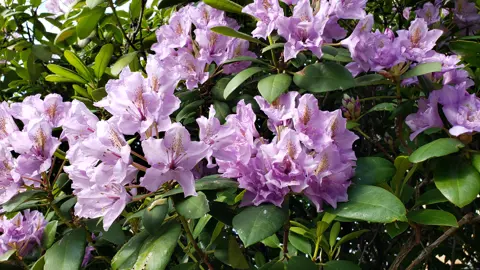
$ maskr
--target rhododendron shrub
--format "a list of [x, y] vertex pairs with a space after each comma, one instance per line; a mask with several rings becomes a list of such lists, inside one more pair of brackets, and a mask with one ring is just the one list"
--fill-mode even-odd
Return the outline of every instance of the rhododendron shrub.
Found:
[[0, 265], [2, 269], [376, 269], [479, 269], [477, 229], [480, 219], [477, 207], [480, 190], [480, 146], [476, 135], [480, 130], [480, 103], [478, 83], [480, 79], [480, 16], [476, 1], [288, 0], [119, 1], [107, 0], [87, 0], [3, 1], [0, 7], [0, 100]]

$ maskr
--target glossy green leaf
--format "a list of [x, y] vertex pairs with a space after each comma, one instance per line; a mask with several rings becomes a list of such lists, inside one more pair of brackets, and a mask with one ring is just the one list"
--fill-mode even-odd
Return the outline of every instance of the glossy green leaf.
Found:
[[242, 9], [243, 7], [238, 4], [233, 2], [229, 0], [202, 0], [204, 3], [216, 9], [239, 14], [242, 14]]
[[249, 266], [247, 261], [237, 241], [233, 235], [229, 235], [228, 246], [228, 258], [229, 264], [232, 268], [237, 269], [249, 269]]
[[44, 269], [45, 263], [45, 256], [40, 257], [35, 263], [34, 263], [30, 269], [31, 270], [44, 270], [45, 268]]
[[[233, 188], [238, 188], [238, 182], [228, 178], [224, 178], [219, 175], [210, 175], [195, 181], [195, 191], [211, 190], [215, 190]], [[166, 197], [177, 194], [183, 193], [183, 188], [179, 187], [162, 194], [162, 197]]]
[[440, 210], [428, 209], [421, 209], [419, 210], [411, 211], [407, 214], [407, 218], [411, 221], [420, 224], [426, 225], [445, 226], [458, 227], [457, 220], [454, 215], [448, 212]]
[[434, 189], [429, 190], [424, 193], [420, 196], [416, 202], [415, 206], [427, 205], [439, 203], [446, 202], [448, 201], [442, 193], [438, 189], [434, 188]]
[[376, 111], [393, 111], [396, 107], [397, 109], [397, 105], [393, 103], [380, 103], [371, 108], [368, 112], [369, 113]]
[[306, 254], [307, 254], [311, 255], [312, 249], [311, 243], [310, 243], [309, 239], [295, 233], [290, 232], [289, 235], [289, 240], [294, 247], [298, 250]]
[[441, 138], [422, 146], [416, 150], [411, 154], [409, 158], [410, 162], [415, 163], [419, 163], [432, 158], [436, 157], [440, 157], [455, 153], [465, 146], [463, 143], [456, 139], [450, 138]]
[[232, 96], [231, 95], [229, 99], [225, 99], [224, 96], [224, 91], [228, 83], [230, 82], [231, 78], [225, 77], [226, 78], [222, 78], [216, 82], [215, 86], [212, 89], [212, 94], [215, 100], [222, 101], [231, 100], [232, 98]]
[[46, 66], [49, 70], [58, 75], [72, 80], [73, 81], [78, 83], [85, 84], [87, 83], [87, 81], [77, 74], [71, 70], [54, 64], [50, 64]]
[[396, 222], [392, 223], [386, 224], [386, 229], [388, 234], [392, 239], [406, 231], [408, 229], [409, 225], [407, 222]]
[[308, 258], [301, 256], [297, 256], [290, 258], [287, 263], [287, 270], [300, 270], [298, 269], [305, 270], [317, 270], [319, 269], [317, 265]]
[[54, 44], [57, 44], [75, 35], [76, 33], [76, 26], [71, 26], [64, 29], [59, 33], [58, 33], [56, 37], [55, 36]]
[[108, 65], [113, 54], [113, 52], [114, 48], [112, 44], [105, 44], [100, 50], [95, 58], [95, 62], [93, 67], [95, 75], [98, 79], [100, 79], [105, 71]]
[[47, 249], [54, 243], [57, 230], [58, 222], [59, 221], [56, 220], [49, 222], [45, 227], [43, 234], [42, 241], [42, 247], [46, 249]]
[[204, 102], [203, 98], [199, 100], [196, 100], [188, 104], [181, 109], [176, 116], [176, 121], [179, 122], [184, 119], [188, 118], [188, 117], [191, 113], [196, 112], [199, 108]]
[[45, 78], [45, 80], [50, 82], [65, 83], [65, 82], [70, 83], [79, 83], [77, 82], [79, 81], [72, 79], [57, 75], [47, 75]]
[[376, 186], [358, 185], [357, 186], [351, 187], [349, 191], [348, 202], [339, 204], [338, 208], [332, 212], [338, 216], [351, 219], [382, 223], [388, 223], [396, 221], [407, 221], [405, 206], [396, 196], [384, 189]]
[[217, 27], [212, 27], [210, 30], [214, 32], [225, 36], [242, 39], [247, 41], [264, 45], [266, 45], [258, 39], [255, 38], [247, 34], [243, 33], [231, 28], [224, 26], [215, 26]]
[[144, 242], [150, 235], [145, 231], [143, 231], [133, 236], [117, 253], [116, 253], [111, 262], [111, 266], [113, 270], [128, 269], [132, 269], [132, 268], [136, 261], [141, 248]]
[[336, 260], [338, 261], [331, 260], [333, 261], [328, 261], [323, 267], [324, 270], [361, 270], [360, 266], [350, 261], [340, 260]]
[[175, 203], [175, 207], [178, 213], [186, 218], [191, 219], [197, 219], [202, 217], [210, 211], [208, 201], [204, 193], [199, 191], [197, 196], [191, 196], [180, 201]]
[[133, 270], [161, 270], [166, 269], [172, 255], [176, 246], [181, 233], [181, 226], [177, 223], [172, 222], [164, 225], [161, 229], [165, 232], [158, 237], [151, 236], [150, 240], [147, 239], [141, 248], [137, 260], [134, 265]]
[[394, 165], [389, 161], [385, 159], [378, 157], [364, 157], [362, 158], [358, 158], [356, 167], [355, 172], [355, 181], [360, 184], [373, 185], [379, 184], [391, 180], [394, 175], [396, 171]]
[[329, 240], [329, 244], [332, 248], [334, 246], [340, 231], [340, 227], [341, 227], [339, 222], [335, 222], [330, 231]]
[[440, 72], [442, 69], [442, 64], [437, 62], [433, 62], [431, 63], [427, 63], [419, 64], [402, 75], [401, 78], [404, 79], [415, 77], [435, 72]]
[[280, 248], [280, 242], [276, 234], [274, 234], [270, 236], [261, 241], [262, 243], [268, 247], [273, 248]]
[[115, 76], [117, 76], [123, 69], [125, 67], [131, 63], [135, 58], [136, 57], [138, 52], [135, 51], [124, 55], [115, 62], [111, 67], [111, 74]]
[[245, 61], [259, 64], [268, 66], [269, 65], [268, 63], [263, 61], [260, 59], [255, 58], [247, 56], [237, 56], [237, 57], [227, 60], [221, 64], [224, 65], [225, 65], [238, 62], [242, 62]]
[[355, 78], [355, 82], [356, 86], [366, 86], [373, 85], [382, 84], [385, 82], [386, 78], [383, 76], [379, 74], [369, 74], [365, 75]]
[[272, 44], [263, 48], [262, 51], [262, 53], [264, 53], [271, 50], [279, 48], [283, 48], [285, 44], [286, 43], [275, 43], [273, 44]]
[[218, 101], [215, 100], [213, 104], [216, 112], [215, 117], [216, 117], [221, 121], [219, 122], [223, 123], [225, 122], [225, 118], [231, 113], [230, 108], [230, 107], [227, 103]]
[[47, 250], [45, 254], [45, 269], [69, 270], [74, 269], [79, 269], [83, 259], [85, 250], [86, 240], [86, 232], [83, 228], [79, 228], [73, 230], [67, 234], [61, 239], [55, 243], [54, 243], [52, 247]]
[[225, 88], [224, 93], [224, 98], [226, 99], [242, 84], [248, 79], [257, 73], [261, 72], [264, 69], [257, 67], [250, 67], [240, 72], [233, 78], [230, 81]]
[[193, 262], [188, 262], [190, 263], [184, 263], [176, 265], [171, 268], [171, 270], [196, 270], [197, 268], [197, 264]]
[[480, 154], [473, 154], [472, 157], [472, 164], [476, 170], [480, 172]]
[[89, 70], [76, 54], [70, 51], [65, 51], [64, 54], [64, 56], [66, 59], [76, 70], [84, 79], [89, 80], [90, 80], [92, 76], [91, 75]]
[[335, 249], [339, 248], [342, 244], [347, 243], [347, 242], [355, 239], [359, 237], [365, 233], [369, 231], [370, 230], [363, 229], [365, 230], [361, 230], [350, 233], [342, 237], [341, 238], [335, 245], [333, 249]]
[[476, 198], [480, 191], [480, 174], [472, 165], [456, 157], [443, 158], [436, 167], [434, 171], [434, 181], [436, 186], [445, 197], [451, 202], [459, 207], [463, 207], [469, 204]]
[[281, 94], [287, 91], [292, 81], [291, 75], [284, 74], [280, 74], [272, 75], [263, 79], [259, 81], [258, 86], [259, 91], [263, 97], [270, 103], [274, 102]]
[[155, 235], [159, 231], [158, 229], [162, 224], [168, 212], [169, 208], [168, 201], [165, 199], [160, 199], [155, 201], [147, 207], [143, 213], [142, 219], [142, 223], [145, 228], [151, 235]]
[[233, 227], [246, 247], [250, 246], [270, 236], [279, 230], [283, 225], [287, 219], [287, 215], [284, 210], [273, 205], [262, 205], [255, 207], [248, 207], [233, 218]]
[[78, 19], [77, 24], [76, 31], [79, 38], [82, 39], [88, 37], [97, 26], [97, 24], [101, 18], [105, 15], [105, 8], [101, 7], [96, 7], [88, 11], [86, 15], [82, 16]]
[[8, 201], [3, 204], [2, 205], [2, 209], [6, 212], [10, 212], [19, 211], [16, 209], [20, 209], [22, 204], [27, 203], [31, 200], [41, 198], [45, 198], [47, 194], [45, 191], [35, 190], [30, 190], [15, 195]]
[[344, 66], [331, 62], [326, 62], [324, 63], [318, 63], [310, 65], [301, 71], [296, 73], [293, 78], [294, 83], [299, 87], [313, 93], [319, 93], [337, 90], [344, 90], [355, 86], [355, 81], [351, 74]]

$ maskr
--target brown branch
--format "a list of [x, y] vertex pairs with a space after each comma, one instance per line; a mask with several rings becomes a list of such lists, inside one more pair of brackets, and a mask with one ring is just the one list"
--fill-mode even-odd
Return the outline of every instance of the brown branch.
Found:
[[289, 236], [290, 222], [291, 221], [287, 220], [284, 226], [284, 230], [283, 245], [283, 259], [281, 260], [288, 260], [288, 242]]
[[214, 269], [212, 265], [209, 263], [208, 259], [208, 255], [199, 247], [194, 238], [191, 232], [187, 221], [184, 217], [179, 215], [179, 218], [185, 230], [187, 237], [189, 241], [193, 246], [203, 262], [207, 265], [208, 269], [212, 270]]
[[400, 266], [402, 262], [406, 257], [411, 250], [417, 245], [417, 243], [415, 239], [415, 235], [412, 235], [409, 240], [402, 248], [396, 257], [394, 261], [390, 267], [389, 270], [397, 270]]
[[411, 263], [407, 268], [407, 270], [410, 270], [427, 258], [432, 252], [432, 251], [464, 225], [466, 224], [478, 222], [480, 221], [480, 216], [473, 218], [473, 213], [467, 213], [458, 223], [458, 227], [452, 227], [449, 229], [435, 241], [423, 250], [417, 258], [411, 262]]

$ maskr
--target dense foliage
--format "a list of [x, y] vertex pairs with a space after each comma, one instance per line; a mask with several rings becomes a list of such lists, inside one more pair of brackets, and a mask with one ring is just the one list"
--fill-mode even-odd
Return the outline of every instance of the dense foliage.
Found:
[[4, 269], [424, 269], [480, 269], [480, 248], [478, 238], [480, 178], [480, 99], [477, 95], [480, 81], [480, 1], [338, 0], [159, 0], [29, 0], [4, 0], [0, 5], [0, 267]]

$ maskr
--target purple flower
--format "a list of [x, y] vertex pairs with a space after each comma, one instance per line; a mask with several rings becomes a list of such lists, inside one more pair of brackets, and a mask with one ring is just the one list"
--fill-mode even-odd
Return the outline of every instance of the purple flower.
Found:
[[230, 45], [232, 38], [210, 31], [211, 30], [195, 29], [195, 40], [199, 46], [199, 51], [200, 59], [205, 61], [209, 64], [214, 62], [218, 65], [224, 62], [227, 58], [227, 52], [226, 50]]
[[226, 17], [224, 12], [217, 9], [211, 7], [200, 1], [196, 6], [191, 5], [188, 10], [188, 14], [192, 22], [197, 29], [209, 29], [213, 27], [220, 26], [227, 26], [231, 28], [237, 29], [238, 25], [233, 21]]
[[3, 232], [0, 236], [0, 255], [12, 249], [15, 249], [20, 256], [27, 256], [36, 246], [40, 246], [44, 229], [47, 223], [42, 213], [38, 211], [31, 211], [28, 209], [23, 211], [23, 216], [21, 212], [20, 212], [9, 220], [5, 215], [0, 218], [0, 232]]
[[412, 7], [408, 7], [404, 8], [404, 9], [402, 13], [403, 18], [406, 18], [404, 19], [409, 20], [411, 12]]
[[11, 112], [12, 116], [22, 121], [26, 126], [32, 120], [41, 118], [47, 121], [53, 127], [60, 127], [63, 123], [63, 121], [68, 111], [70, 106], [70, 102], [64, 102], [61, 96], [57, 94], [50, 94], [46, 96], [43, 101], [40, 97], [40, 93], [38, 95], [26, 97], [22, 103], [15, 103], [11, 105]]
[[374, 22], [373, 17], [374, 16], [370, 14], [366, 16], [366, 17], [359, 21], [357, 25], [351, 35], [347, 38], [341, 41], [341, 44], [347, 47], [349, 50], [353, 58], [355, 58], [357, 53], [355, 49], [358, 43], [362, 40], [366, 38], [371, 31]]
[[[239, 39], [233, 39], [229, 46], [227, 48], [227, 59], [232, 59], [241, 56], [246, 56], [256, 58], [256, 56], [253, 52], [249, 51], [249, 42], [245, 40]], [[228, 64], [223, 66], [223, 73], [230, 74], [237, 73], [247, 68], [252, 63], [249, 61], [239, 61], [239, 62]]]
[[436, 6], [429, 2], [426, 2], [423, 6], [423, 8], [419, 9], [416, 10], [416, 14], [417, 18], [423, 18], [426, 22], [429, 25], [433, 24], [439, 21], [440, 21], [440, 7]]
[[178, 124], [173, 124], [171, 128], [167, 130], [163, 139], [155, 139], [151, 138], [142, 142], [142, 146], [147, 160], [151, 167], [147, 169], [145, 175], [141, 180], [141, 185], [151, 191], [155, 191], [163, 184], [171, 180], [176, 180], [182, 186], [185, 196], [196, 195], [194, 184], [194, 178], [191, 171], [199, 161], [206, 157], [209, 150], [209, 146], [202, 142], [191, 142], [190, 135], [186, 128]]
[[8, 139], [9, 135], [16, 131], [18, 131], [18, 128], [13, 119], [9, 111], [10, 111], [8, 104], [6, 102], [2, 102], [1, 104], [0, 102], [0, 144], [9, 144]]
[[454, 17], [455, 22], [461, 30], [461, 32], [465, 35], [475, 34], [480, 28], [480, 16], [474, 2], [473, 4], [467, 0], [455, 0]]
[[309, 0], [300, 0], [294, 8], [292, 17], [283, 17], [277, 20], [278, 33], [287, 40], [284, 47], [284, 57], [285, 61], [296, 57], [299, 52], [303, 50], [309, 50], [319, 58], [321, 58], [323, 54], [321, 48], [323, 43], [322, 34], [327, 20], [322, 20], [320, 15], [318, 16], [314, 16]]
[[258, 19], [257, 25], [256, 29], [252, 32], [252, 36], [260, 38], [265, 38], [271, 34], [273, 30], [277, 27], [277, 22], [279, 18], [283, 17], [283, 10], [280, 6], [277, 0], [254, 0], [254, 2], [246, 6], [242, 10], [242, 12], [250, 15]]
[[[367, 1], [368, 0], [334, 0], [330, 2], [333, 7], [333, 12], [338, 18], [343, 19], [363, 19], [366, 15], [365, 9]], [[324, 3], [321, 4], [324, 5]]]
[[165, 95], [172, 95], [180, 79], [178, 75], [174, 70], [174, 65], [168, 62], [172, 61], [165, 60], [163, 61], [154, 55], [148, 55], [147, 60], [146, 69], [148, 77], [146, 82], [148, 90], [159, 94], [160, 96]]
[[255, 96], [255, 100], [256, 100], [260, 108], [268, 117], [268, 127], [276, 134], [276, 127], [281, 126], [290, 126], [294, 115], [297, 101], [298, 97], [298, 92], [289, 92], [284, 94], [283, 94], [276, 100], [271, 104], [266, 101], [263, 97], [259, 96]]
[[408, 31], [406, 30], [401, 30], [397, 31], [398, 38], [403, 49], [405, 50], [404, 55], [407, 58], [405, 59], [414, 61], [421, 62], [423, 58], [433, 54], [434, 52], [432, 50], [436, 44], [436, 42], [444, 32], [440, 30], [428, 30], [427, 24], [425, 20], [420, 18], [416, 18], [412, 23]]
[[418, 102], [418, 109], [417, 113], [407, 116], [405, 122], [410, 128], [413, 132], [410, 136], [410, 140], [412, 140], [421, 133], [426, 130], [430, 128], [443, 128], [443, 123], [438, 112], [438, 98], [436, 94], [431, 94], [428, 100], [421, 98]]
[[89, 245], [85, 248], [85, 253], [84, 257], [82, 261], [81, 267], [84, 268], [85, 268], [93, 257], [92, 252], [96, 249], [93, 246]]
[[190, 34], [192, 23], [189, 17], [185, 15], [180, 12], [175, 12], [170, 19], [168, 25], [162, 25], [156, 32], [157, 39], [158, 43], [157, 43], [152, 46], [152, 50], [156, 51], [160, 59], [164, 59], [170, 55], [170, 50], [175, 49], [182, 48], [192, 41], [191, 40]]
[[192, 55], [190, 51], [186, 50], [180, 50], [177, 60], [179, 64], [176, 68], [179, 74], [181, 79], [184, 80], [186, 85], [189, 90], [196, 88], [199, 84], [203, 84], [209, 77], [209, 73], [205, 71], [205, 67], [207, 63], [205, 60], [200, 59], [196, 58]]
[[11, 173], [12, 170], [16, 165], [15, 161], [12, 156], [10, 151], [6, 147], [0, 143], [0, 205], [10, 200], [14, 195], [24, 190], [21, 187], [21, 182], [16, 182], [13, 177]]
[[72, 5], [76, 3], [78, 1], [74, 0], [47, 0], [45, 4], [45, 8], [50, 12], [55, 14], [66, 13], [71, 9]]
[[474, 94], [468, 94], [465, 87], [465, 83], [464, 83], [455, 87], [446, 86], [441, 90], [437, 91], [438, 95], [442, 95], [441, 100], [443, 107], [443, 111], [447, 119], [453, 127], [448, 131], [454, 136], [458, 136], [467, 133], [480, 132], [480, 99]]
[[62, 136], [63, 138], [67, 138], [70, 146], [71, 147], [79, 141], [83, 141], [95, 132], [96, 126], [97, 121], [98, 123], [98, 117], [93, 114], [85, 105], [85, 104], [77, 100], [73, 100], [70, 109], [67, 114], [64, 122], [62, 127], [63, 131]]

